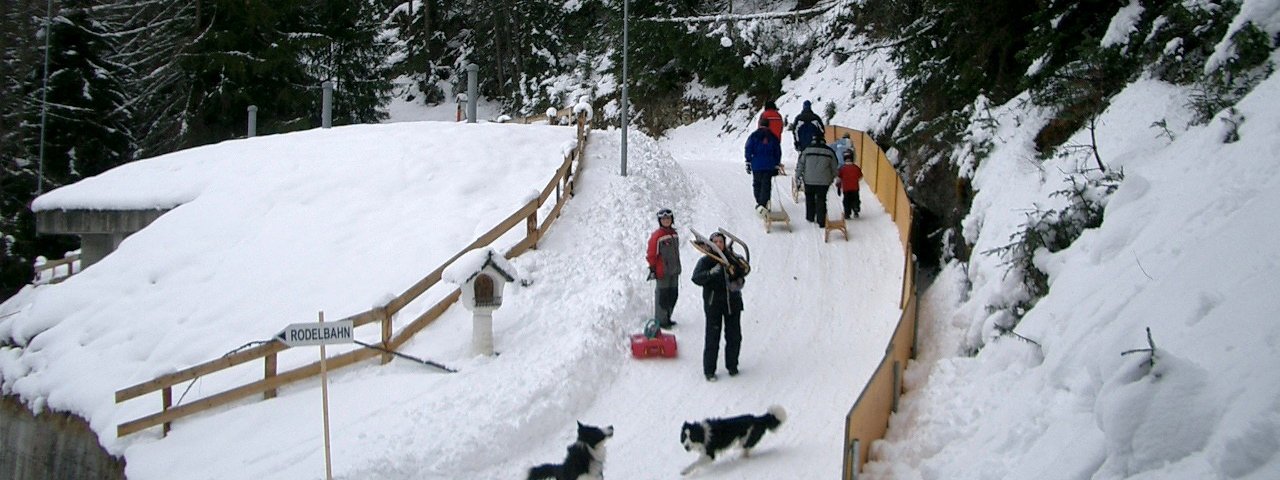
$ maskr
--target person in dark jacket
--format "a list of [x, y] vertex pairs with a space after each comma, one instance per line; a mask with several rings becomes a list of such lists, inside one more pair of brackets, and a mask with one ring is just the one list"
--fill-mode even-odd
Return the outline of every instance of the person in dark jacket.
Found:
[[827, 216], [826, 200], [829, 187], [838, 176], [839, 163], [833, 150], [823, 142], [823, 137], [814, 137], [811, 144], [800, 153], [795, 172], [797, 178], [802, 178], [804, 183], [805, 203], [805, 220], [816, 223], [820, 227], [825, 227]]
[[767, 213], [771, 194], [772, 177], [776, 175], [781, 161], [781, 154], [780, 140], [771, 132], [768, 120], [762, 118], [758, 123], [758, 129], [749, 136], [745, 146], [746, 170], [753, 175], [753, 192], [756, 204], [757, 213], [763, 215]]
[[782, 133], [785, 125], [785, 121], [778, 109], [774, 101], [767, 101], [763, 111], [760, 116], [759, 122], [768, 122], [770, 130], [776, 138], [781, 139]]
[[681, 272], [681, 264], [679, 254], [679, 240], [677, 231], [673, 228], [674, 216], [670, 209], [663, 208], [656, 213], [659, 226], [652, 234], [648, 242], [647, 257], [651, 279], [656, 280], [655, 291], [655, 318], [660, 328], [672, 328], [676, 323], [671, 317], [678, 298], [678, 277]]
[[796, 151], [800, 151], [813, 143], [813, 138], [823, 138], [825, 133], [825, 125], [821, 118], [812, 110], [810, 101], [806, 100], [803, 104], [802, 112], [796, 116], [792, 125], [792, 131], [795, 142], [794, 144]]
[[703, 372], [707, 381], [715, 382], [722, 330], [725, 342], [725, 364], [731, 377], [738, 374], [738, 364], [741, 345], [741, 328], [740, 317], [743, 307], [742, 289], [748, 269], [745, 261], [726, 248], [724, 234], [712, 233], [709, 239], [729, 260], [729, 266], [724, 265], [714, 255], [706, 255], [699, 260], [691, 277], [692, 281], [703, 288], [703, 306], [706, 319], [706, 326], [703, 359]]

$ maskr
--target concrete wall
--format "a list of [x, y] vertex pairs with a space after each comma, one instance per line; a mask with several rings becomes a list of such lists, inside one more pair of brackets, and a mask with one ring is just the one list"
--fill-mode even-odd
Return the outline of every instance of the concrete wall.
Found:
[[103, 480], [124, 479], [124, 461], [110, 455], [99, 445], [96, 435], [82, 419], [67, 414], [46, 412], [35, 416], [18, 401], [8, 396], [0, 397], [0, 478], [12, 480], [84, 479]]
[[36, 212], [37, 232], [41, 234], [71, 234], [80, 236], [82, 241], [81, 269], [87, 268], [115, 250], [126, 237], [142, 229], [168, 211], [159, 209], [143, 210], [78, 210], [49, 210]]

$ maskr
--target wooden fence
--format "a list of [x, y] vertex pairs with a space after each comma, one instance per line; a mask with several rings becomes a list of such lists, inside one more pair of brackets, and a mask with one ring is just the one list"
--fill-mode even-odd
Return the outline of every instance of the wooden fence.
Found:
[[[114, 395], [117, 404], [159, 391], [161, 395], [160, 411], [117, 425], [117, 436], [125, 436], [153, 426], [162, 425], [162, 433], [167, 434], [173, 420], [224, 405], [236, 400], [259, 394], [265, 399], [274, 398], [279, 387], [320, 374], [320, 360], [283, 372], [277, 372], [277, 354], [291, 348], [278, 341], [270, 341], [197, 365], [119, 390]], [[460, 296], [460, 289], [455, 289], [399, 331], [393, 333], [392, 320], [395, 315], [438, 283], [444, 270], [460, 257], [471, 250], [489, 245], [522, 223], [525, 227], [525, 238], [512, 247], [504, 256], [511, 258], [536, 247], [539, 240], [558, 217], [565, 202], [573, 195], [576, 176], [575, 162], [581, 164], [590, 127], [584, 114], [577, 118], [577, 147], [567, 154], [554, 176], [538, 196], [467, 246], [387, 304], [343, 319], [352, 321], [355, 327], [377, 323], [381, 328], [381, 341], [377, 346], [388, 351], [395, 351], [445, 312]], [[259, 359], [263, 360], [263, 378], [177, 406], [173, 405], [173, 386]], [[361, 348], [327, 358], [327, 369], [333, 370], [379, 356], [383, 365], [391, 360], [392, 354], [365, 348]], [[555, 205], [539, 224], [538, 212], [545, 202], [552, 199]]]
[[[35, 267], [35, 278], [39, 279], [43, 271], [50, 271], [50, 278], [42, 283], [55, 284], [62, 282], [79, 271], [75, 269], [80, 258], [79, 254], [66, 255], [63, 259], [48, 261]], [[60, 277], [58, 267], [66, 266], [66, 274]]]
[[864, 132], [831, 125], [827, 130], [827, 139], [829, 143], [847, 135], [851, 140], [859, 166], [863, 169], [864, 179], [897, 226], [904, 257], [904, 270], [900, 301], [902, 313], [885, 350], [885, 354], [845, 418], [842, 479], [854, 480], [868, 459], [871, 442], [885, 437], [891, 413], [895, 411], [902, 388], [902, 373], [909, 359], [915, 357], [917, 321], [916, 266], [911, 251], [912, 208], [905, 190], [905, 185], [885, 156], [883, 150]]

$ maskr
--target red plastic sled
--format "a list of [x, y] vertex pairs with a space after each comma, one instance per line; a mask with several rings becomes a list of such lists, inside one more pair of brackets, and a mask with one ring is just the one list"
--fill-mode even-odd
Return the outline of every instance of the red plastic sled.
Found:
[[631, 347], [632, 355], [637, 358], [647, 358], [654, 357], [673, 358], [677, 356], [677, 341], [675, 335], [660, 332], [653, 338], [648, 338], [642, 333], [635, 334], [631, 336]]

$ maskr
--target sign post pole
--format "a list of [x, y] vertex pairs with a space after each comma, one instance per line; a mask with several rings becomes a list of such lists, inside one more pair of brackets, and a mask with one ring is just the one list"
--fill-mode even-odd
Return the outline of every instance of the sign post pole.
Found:
[[[322, 384], [323, 433], [324, 437], [326, 480], [332, 480], [331, 454], [330, 445], [329, 422], [328, 400], [327, 389], [327, 366], [325, 344], [321, 342], [320, 347], [320, 369]], [[324, 324], [324, 316], [323, 311], [319, 311], [319, 323]]]

